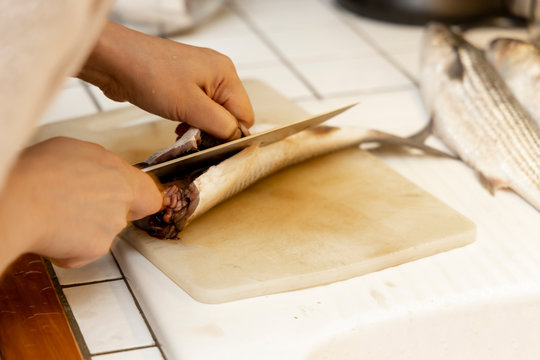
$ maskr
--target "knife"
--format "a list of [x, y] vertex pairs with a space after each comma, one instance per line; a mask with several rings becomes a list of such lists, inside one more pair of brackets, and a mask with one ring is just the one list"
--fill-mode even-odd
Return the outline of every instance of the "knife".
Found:
[[157, 164], [152, 165], [140, 168], [142, 171], [156, 176], [161, 182], [165, 182], [179, 176], [213, 165], [231, 156], [245, 148], [252, 145], [265, 146], [285, 138], [296, 133], [306, 129], [320, 124], [342, 113], [358, 103], [354, 103], [329, 112], [324, 113], [296, 122], [251, 135], [206, 149]]

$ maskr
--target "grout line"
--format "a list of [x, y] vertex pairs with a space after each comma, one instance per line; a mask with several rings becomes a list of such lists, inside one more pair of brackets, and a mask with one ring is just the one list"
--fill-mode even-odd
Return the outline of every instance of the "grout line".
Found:
[[381, 47], [378, 44], [370, 35], [360, 28], [353, 25], [351, 18], [355, 14], [343, 13], [347, 11], [339, 7], [335, 4], [333, 4], [334, 11], [331, 12], [344, 21], [342, 22], [348, 27], [363, 40], [367, 42], [373, 49], [388, 61], [405, 76], [416, 86], [418, 87], [418, 80], [407, 70], [388, 53]]
[[354, 90], [339, 92], [334, 92], [325, 94], [325, 99], [333, 99], [343, 97], [359, 95], [374, 95], [386, 93], [391, 92], [411, 90], [417, 90], [417, 87], [412, 85], [401, 85], [397, 86], [379, 87], [375, 87], [368, 89], [364, 89]]
[[[340, 99], [345, 97], [364, 96], [373, 96], [381, 94], [405, 91], [417, 90], [416, 86], [408, 85], [403, 85], [401, 86], [383, 87], [366, 89], [364, 90], [355, 90], [340, 92], [334, 92], [325, 94], [324, 100], [331, 100]], [[310, 101], [314, 101], [313, 97], [301, 96], [303, 97], [299, 97], [291, 98], [290, 100], [298, 103]]]
[[98, 112], [102, 112], [104, 111], [102, 107], [99, 103], [97, 99], [93, 93], [90, 89], [89, 84], [84, 81], [81, 80], [83, 87], [98, 110]]
[[246, 24], [253, 32], [278, 58], [308, 89], [312, 94], [315, 98], [319, 100], [323, 98], [323, 97], [317, 90], [308, 80], [281, 52], [277, 47], [255, 23], [245, 12], [237, 7], [233, 2], [229, 2], [228, 5]]
[[57, 276], [52, 265], [49, 260], [44, 259], [45, 264], [59, 300], [62, 306], [72, 332], [75, 339], [78, 345], [82, 355], [84, 359], [89, 360], [91, 359], [91, 355], [81, 330], [77, 322], [69, 304], [66, 298]]
[[154, 345], [147, 345], [145, 346], [141, 346], [128, 348], [116, 350], [106, 351], [105, 352], [93, 353], [92, 356], [98, 356], [105, 355], [114, 354], [132, 351], [145, 349], [149, 348], [153, 348], [155, 347], [159, 349], [160, 348]]
[[290, 101], [295, 102], [299, 102], [306, 101], [315, 100], [313, 96], [311, 95], [303, 95], [301, 96], [297, 96], [288, 98]]
[[107, 279], [93, 281], [78, 283], [68, 284], [64, 285], [60, 284], [63, 289], [68, 288], [83, 286], [90, 285], [98, 284], [108, 282], [123, 280], [123, 277], [117, 277], [113, 278]]
[[115, 262], [129, 291], [139, 312], [140, 312], [142, 318], [148, 329], [156, 347], [157, 347], [161, 354], [164, 360], [168, 360], [164, 353], [162, 348], [144, 312], [143, 312], [139, 302], [136, 297], [127, 279], [114, 254], [110, 252], [112, 257]]

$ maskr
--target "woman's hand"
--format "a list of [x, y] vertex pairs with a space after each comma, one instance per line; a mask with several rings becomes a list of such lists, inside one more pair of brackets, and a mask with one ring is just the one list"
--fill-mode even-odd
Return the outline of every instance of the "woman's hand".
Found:
[[150, 176], [133, 167], [116, 155], [95, 144], [68, 138], [55, 138], [30, 147], [23, 152], [9, 177], [4, 190], [0, 195], [0, 238], [2, 242], [2, 253], [0, 257], [0, 272], [15, 258], [25, 252], [33, 252], [50, 258], [55, 263], [64, 267], [78, 267], [90, 262], [105, 254], [109, 249], [113, 239], [126, 226], [127, 222], [159, 211], [162, 204], [162, 195]]
[[168, 119], [185, 122], [203, 130], [218, 138], [231, 139], [240, 137], [239, 125], [249, 128], [253, 124], [254, 118], [253, 111], [248, 97], [230, 59], [223, 55], [210, 49], [191, 46], [143, 34], [114, 23], [108, 22], [97, 44], [78, 77], [96, 85], [110, 98], [117, 101], [128, 101], [143, 109]]

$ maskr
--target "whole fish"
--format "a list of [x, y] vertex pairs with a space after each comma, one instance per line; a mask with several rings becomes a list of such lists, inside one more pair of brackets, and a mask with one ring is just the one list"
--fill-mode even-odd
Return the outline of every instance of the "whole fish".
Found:
[[432, 117], [434, 133], [466, 163], [476, 170], [484, 184], [492, 192], [498, 188], [510, 188], [520, 195], [540, 211], [540, 129], [527, 112], [517, 100], [494, 68], [485, 57], [482, 51], [472, 45], [446, 25], [435, 23], [427, 25], [423, 44], [420, 84], [425, 105]]
[[286, 167], [308, 159], [352, 146], [357, 146], [362, 143], [390, 143], [414, 147], [435, 155], [444, 156], [448, 155], [407, 138], [403, 138], [379, 131], [359, 128], [342, 128], [323, 126], [305, 130], [275, 143], [263, 147], [253, 146], [247, 148], [214, 166], [200, 170], [164, 185], [164, 193], [163, 210], [145, 218], [134, 222], [134, 225], [144, 230], [151, 235], [159, 238], [168, 239], [176, 238], [181, 230], [192, 221], [209, 210], [216, 205], [238, 193], [257, 181]]
[[515, 96], [538, 124], [540, 124], [540, 49], [528, 42], [522, 40], [505, 38], [492, 40], [486, 52], [486, 56], [496, 69]]

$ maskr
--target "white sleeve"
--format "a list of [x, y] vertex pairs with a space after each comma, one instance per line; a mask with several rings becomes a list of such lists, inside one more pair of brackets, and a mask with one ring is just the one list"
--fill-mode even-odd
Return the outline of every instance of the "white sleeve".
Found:
[[76, 74], [91, 50], [105, 22], [107, 13], [111, 5], [111, 0], [0, 0], [0, 190], [3, 186], [6, 176], [14, 162], [20, 149], [24, 147], [33, 133], [40, 118], [67, 76]]

